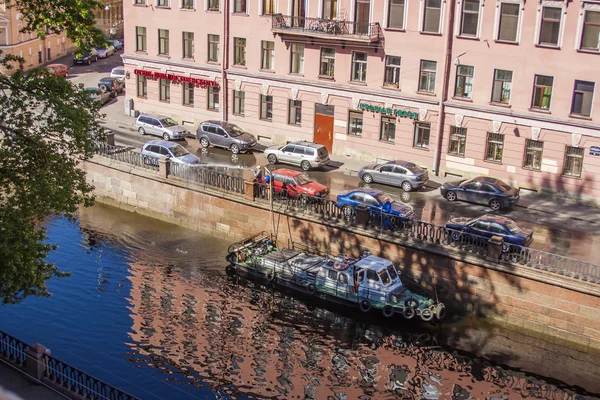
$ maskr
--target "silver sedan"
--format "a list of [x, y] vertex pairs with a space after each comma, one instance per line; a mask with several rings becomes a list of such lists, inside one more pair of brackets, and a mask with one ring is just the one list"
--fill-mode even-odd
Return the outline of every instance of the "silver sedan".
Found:
[[418, 190], [426, 184], [428, 180], [428, 174], [427, 170], [422, 168], [411, 162], [396, 160], [381, 164], [373, 164], [363, 167], [359, 173], [359, 177], [366, 183], [380, 183], [400, 187], [407, 192], [414, 190]]

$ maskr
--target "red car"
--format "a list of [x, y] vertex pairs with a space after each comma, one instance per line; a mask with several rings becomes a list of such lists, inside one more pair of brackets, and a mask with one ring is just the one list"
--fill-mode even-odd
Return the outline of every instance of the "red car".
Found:
[[[283, 168], [272, 171], [273, 181], [273, 190], [278, 193], [280, 193], [286, 189], [291, 197], [298, 197], [302, 195], [326, 198], [329, 192], [328, 188], [320, 183], [313, 182], [305, 173]], [[264, 175], [261, 179], [262, 183], [266, 183]]]
[[68, 76], [68, 68], [66, 65], [62, 64], [51, 64], [45, 67], [51, 74], [66, 77]]

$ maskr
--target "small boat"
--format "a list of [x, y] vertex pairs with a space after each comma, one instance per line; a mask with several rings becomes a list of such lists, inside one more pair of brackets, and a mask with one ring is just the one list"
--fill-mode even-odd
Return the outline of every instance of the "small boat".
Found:
[[264, 231], [229, 246], [226, 258], [229, 263], [226, 269], [228, 273], [235, 273], [242, 276], [263, 279], [268, 283], [296, 290], [322, 300], [335, 302], [358, 308], [365, 313], [378, 309], [386, 319], [401, 315], [406, 319], [420, 318], [424, 321], [440, 320], [444, 318], [446, 311], [445, 305], [426, 294], [425, 290], [417, 286], [409, 286], [401, 280], [399, 271], [391, 261], [371, 254], [367, 250], [358, 259], [343, 255], [332, 257], [313, 254], [289, 248], [278, 247], [272, 236]]

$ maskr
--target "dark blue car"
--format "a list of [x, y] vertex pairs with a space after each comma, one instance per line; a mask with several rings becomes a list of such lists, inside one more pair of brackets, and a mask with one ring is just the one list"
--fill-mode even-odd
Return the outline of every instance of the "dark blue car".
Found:
[[[451, 235], [453, 240], [459, 240], [462, 232], [490, 239], [493, 236], [500, 236], [505, 243], [523, 246], [528, 246], [533, 240], [533, 231], [529, 229], [521, 228], [512, 220], [506, 217], [490, 214], [488, 214], [481, 217], [472, 219], [462, 217], [452, 219], [446, 223], [445, 227], [454, 231]], [[502, 250], [508, 251], [509, 246], [505, 245]]]
[[450, 201], [458, 200], [485, 205], [489, 206], [493, 211], [497, 211], [503, 208], [509, 208], [518, 203], [519, 199], [519, 189], [514, 188], [500, 180], [489, 177], [481, 176], [472, 179], [454, 182], [446, 182], [440, 188], [441, 195]]
[[395, 201], [382, 191], [377, 189], [367, 188], [359, 188], [352, 190], [344, 191], [337, 195], [337, 199], [336, 206], [340, 208], [346, 217], [351, 217], [354, 213], [357, 206], [362, 205], [368, 206], [371, 214], [380, 215], [382, 212], [388, 215], [405, 218], [411, 218], [414, 214], [413, 209], [409, 206]]

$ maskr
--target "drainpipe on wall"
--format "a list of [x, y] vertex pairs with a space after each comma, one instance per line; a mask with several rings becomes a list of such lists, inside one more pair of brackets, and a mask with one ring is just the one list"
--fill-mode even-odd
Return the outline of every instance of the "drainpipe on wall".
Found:
[[447, 35], [445, 47], [445, 58], [443, 74], [443, 82], [441, 99], [438, 111], [437, 144], [434, 155], [434, 161], [433, 170], [436, 176], [440, 176], [440, 170], [441, 152], [443, 141], [445, 114], [445, 108], [444, 104], [447, 100], [448, 96], [450, 77], [450, 72], [452, 61], [452, 52], [453, 38], [454, 24], [455, 4], [456, 0], [448, 0], [450, 8], [449, 10]]
[[229, 63], [229, 4], [230, 0], [224, 0], [222, 3], [224, 8], [223, 13], [224, 17], [223, 26], [223, 38], [222, 67], [221, 71], [222, 75], [222, 86], [220, 90], [221, 94], [220, 105], [222, 115], [220, 120], [227, 121], [228, 119], [228, 81], [227, 74]]

